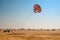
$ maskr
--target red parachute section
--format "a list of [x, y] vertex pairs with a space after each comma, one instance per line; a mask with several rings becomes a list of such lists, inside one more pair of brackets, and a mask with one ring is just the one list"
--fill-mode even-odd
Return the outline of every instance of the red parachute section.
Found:
[[33, 9], [34, 13], [40, 13], [41, 11], [41, 7], [37, 4], [36, 4], [33, 6], [34, 10]]

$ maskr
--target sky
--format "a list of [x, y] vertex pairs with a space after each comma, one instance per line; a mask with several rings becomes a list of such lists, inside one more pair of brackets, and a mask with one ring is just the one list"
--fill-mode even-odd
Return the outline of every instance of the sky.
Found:
[[[0, 0], [0, 29], [19, 29], [23, 28], [27, 29], [31, 28], [29, 29], [60, 29], [60, 0]], [[33, 7], [36, 3], [37, 4], [41, 6], [42, 10], [40, 13], [34, 13], [33, 11]]]

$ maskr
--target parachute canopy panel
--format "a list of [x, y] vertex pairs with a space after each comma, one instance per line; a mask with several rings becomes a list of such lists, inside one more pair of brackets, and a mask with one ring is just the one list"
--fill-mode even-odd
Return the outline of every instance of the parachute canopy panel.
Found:
[[34, 11], [33, 9], [34, 13], [40, 13], [41, 11], [41, 6], [37, 4], [36, 3], [33, 7]]

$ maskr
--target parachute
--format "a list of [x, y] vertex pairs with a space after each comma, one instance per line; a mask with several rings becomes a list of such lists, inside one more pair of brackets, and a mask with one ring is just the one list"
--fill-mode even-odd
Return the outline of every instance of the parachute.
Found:
[[33, 9], [34, 13], [40, 13], [41, 11], [41, 7], [37, 4], [36, 4], [33, 6], [34, 10]]

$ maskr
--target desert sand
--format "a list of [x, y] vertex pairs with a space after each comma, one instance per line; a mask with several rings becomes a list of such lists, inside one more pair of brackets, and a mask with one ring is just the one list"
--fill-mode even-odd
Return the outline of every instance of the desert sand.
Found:
[[60, 40], [60, 30], [53, 31], [49, 30], [51, 31], [43, 30], [12, 30], [12, 28], [8, 34], [8, 32], [4, 32], [4, 30], [0, 29], [0, 40]]

